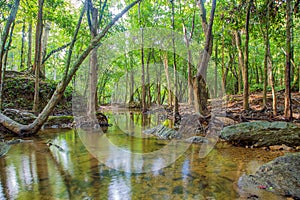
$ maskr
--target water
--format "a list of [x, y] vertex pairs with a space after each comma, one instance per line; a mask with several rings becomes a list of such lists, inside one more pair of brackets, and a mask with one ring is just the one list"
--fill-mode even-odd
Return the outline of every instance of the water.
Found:
[[[110, 168], [95, 158], [85, 147], [77, 132], [73, 130], [46, 130], [31, 142], [12, 145], [9, 151], [5, 156], [0, 158], [0, 199], [108, 199], [188, 199], [246, 199], [247, 195], [237, 187], [237, 182], [240, 176], [245, 173], [252, 173], [261, 165], [280, 155], [260, 149], [248, 149], [235, 147], [222, 143], [218, 143], [208, 156], [202, 159], [198, 157], [200, 145], [191, 145], [187, 151], [174, 163], [160, 170], [146, 173], [139, 173], [121, 172]], [[117, 127], [113, 126], [108, 129], [106, 136], [116, 145], [125, 150], [139, 152], [150, 152], [162, 148], [169, 141], [160, 141], [153, 138], [142, 138], [122, 133]], [[282, 199], [263, 190], [255, 189], [251, 193], [257, 193], [265, 199]], [[127, 119], [118, 121], [126, 127]], [[50, 141], [53, 145], [49, 147], [46, 143]], [[61, 149], [54, 145], [58, 145]]]

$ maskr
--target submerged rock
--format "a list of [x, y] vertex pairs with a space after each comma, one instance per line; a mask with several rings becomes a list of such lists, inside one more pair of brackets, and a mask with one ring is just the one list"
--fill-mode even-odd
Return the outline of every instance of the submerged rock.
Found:
[[276, 122], [258, 121], [253, 122], [247, 122], [234, 125], [226, 127], [221, 131], [221, 138], [237, 145], [259, 147], [276, 145], [280, 145], [284, 144], [291, 147], [298, 146], [300, 145], [300, 127], [297, 126], [291, 123], [285, 122]]
[[258, 189], [262, 189], [267, 190], [276, 194], [286, 196], [292, 197], [296, 199], [300, 199], [300, 152], [295, 153], [289, 153], [283, 156], [279, 157], [268, 163], [262, 166], [256, 171], [254, 175], [244, 175], [240, 178], [238, 182], [238, 186], [242, 189], [246, 189], [250, 187], [254, 187]]
[[0, 141], [0, 157], [6, 154], [10, 148], [10, 145], [5, 142]]
[[186, 139], [185, 141], [191, 143], [208, 143], [208, 142], [207, 138], [199, 136], [193, 136], [191, 137]]
[[179, 139], [181, 138], [181, 134], [177, 132], [177, 131], [167, 127], [163, 125], [159, 125], [153, 128], [142, 131], [146, 134], [151, 134], [155, 136], [156, 136], [161, 139], [175, 139], [173, 138]]

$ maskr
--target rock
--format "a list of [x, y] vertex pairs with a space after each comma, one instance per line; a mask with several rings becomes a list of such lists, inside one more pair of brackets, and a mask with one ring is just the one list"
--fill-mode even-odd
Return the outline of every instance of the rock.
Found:
[[290, 151], [294, 149], [291, 147], [289, 147], [283, 144], [284, 145], [277, 145], [269, 146], [269, 149], [273, 151], [277, 151], [281, 150]]
[[3, 112], [3, 114], [12, 119], [18, 122], [19, 123], [26, 125], [32, 123], [36, 118], [37, 117], [33, 114], [29, 112], [25, 111], [23, 111], [15, 109], [5, 109]]
[[258, 121], [253, 122], [247, 122], [225, 127], [221, 132], [221, 138], [232, 143], [237, 145], [258, 147], [278, 145], [284, 144], [291, 147], [298, 146], [300, 145], [300, 127], [297, 126], [291, 123], [283, 122], [276, 122]]
[[10, 149], [10, 145], [5, 142], [0, 141], [0, 157], [5, 155], [8, 151]]
[[44, 129], [49, 128], [72, 128], [72, 124], [74, 120], [74, 117], [72, 116], [49, 116], [48, 120], [47, 121], [44, 125], [43, 127]]
[[159, 125], [155, 127], [150, 129], [145, 130], [142, 132], [149, 135], [150, 134], [151, 134], [158, 137], [160, 139], [175, 139], [173, 138], [179, 139], [181, 138], [181, 134], [180, 134], [176, 131], [163, 125]]
[[254, 175], [244, 175], [239, 179], [238, 184], [240, 188], [245, 190], [250, 187], [254, 187], [258, 189], [264, 189], [268, 191], [272, 192], [276, 194], [295, 198], [296, 199], [300, 199], [300, 152], [295, 153], [287, 153], [286, 155], [279, 157], [268, 163], [262, 166], [256, 171]]
[[186, 139], [185, 141], [191, 143], [208, 143], [208, 141], [205, 137], [197, 136], [193, 136], [191, 137]]

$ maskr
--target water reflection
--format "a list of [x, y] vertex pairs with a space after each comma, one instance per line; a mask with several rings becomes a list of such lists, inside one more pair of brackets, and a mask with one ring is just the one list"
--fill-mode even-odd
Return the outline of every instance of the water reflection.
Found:
[[[175, 162], [167, 167], [160, 170], [141, 174], [122, 172], [109, 168], [93, 157], [87, 150], [77, 134], [73, 131], [52, 130], [51, 132], [44, 132], [31, 143], [22, 143], [13, 145], [7, 155], [0, 158], [0, 199], [124, 199], [226, 199], [235, 199], [240, 197], [236, 189], [236, 183], [239, 177], [250, 170], [247, 166], [259, 165], [272, 159], [277, 156], [260, 149], [255, 150], [231, 147], [220, 143], [206, 158], [199, 158], [199, 146], [193, 145]], [[144, 150], [162, 148], [154, 140], [144, 141], [140, 138], [126, 136], [112, 128], [105, 134], [114, 139], [115, 144], [122, 144], [122, 140], [129, 140], [130, 148]], [[119, 157], [120, 160], [130, 160], [132, 165], [138, 165], [143, 161], [130, 157]], [[48, 147], [46, 143], [50, 138], [52, 143], [62, 147], [64, 152], [54, 146]], [[268, 193], [262, 199], [280, 199]], [[155, 165], [160, 165], [164, 160], [159, 158], [154, 161]], [[86, 140], [93, 140], [96, 138], [92, 135]], [[96, 145], [106, 147], [104, 143]]]

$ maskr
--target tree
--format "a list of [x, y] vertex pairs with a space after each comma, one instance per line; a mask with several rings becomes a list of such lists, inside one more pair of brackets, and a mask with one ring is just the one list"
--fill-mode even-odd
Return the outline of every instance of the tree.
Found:
[[197, 74], [194, 80], [193, 86], [194, 88], [194, 95], [195, 111], [199, 113], [204, 114], [207, 110], [207, 103], [208, 97], [205, 80], [207, 72], [208, 64], [212, 51], [212, 47], [213, 37], [212, 30], [216, 5], [216, 0], [212, 0], [212, 5], [209, 23], [207, 23], [206, 16], [206, 10], [204, 6], [204, 2], [201, 0], [199, 0], [198, 3], [201, 13], [202, 28], [204, 33], [205, 33], [205, 41], [204, 50], [201, 57], [201, 61], [200, 62], [197, 70]]
[[[96, 47], [97, 48], [93, 49], [90, 55], [89, 62], [89, 68], [90, 66], [89, 75], [89, 92], [88, 107], [88, 111], [89, 115], [93, 115], [95, 112], [97, 108], [97, 88], [98, 60], [97, 56], [98, 48]], [[92, 0], [88, 0], [87, 15], [88, 23], [91, 36], [91, 39], [94, 39], [97, 35], [100, 27], [104, 12], [107, 2], [107, 0], [104, 1], [103, 5], [102, 6], [102, 1], [100, 1], [100, 15], [99, 13], [99, 9], [94, 6]]]
[[[178, 88], [177, 71], [177, 67], [176, 52], [175, 39], [173, 35], [172, 39], [173, 53], [173, 60], [174, 84], [174, 107], [173, 114], [174, 122], [177, 123], [180, 118], [179, 110], [178, 95], [177, 86]], [[171, 4], [172, 8], [171, 7], [172, 13], [172, 20], [171, 18], [172, 24], [172, 28], [174, 32], [175, 30], [175, 22], [174, 15], [175, 17], [174, 4], [174, 0], [170, 0]]]
[[141, 0], [136, 0], [127, 6], [108, 23], [96, 37], [92, 40], [88, 46], [78, 57], [75, 62], [71, 66], [71, 61], [72, 51], [77, 38], [78, 33], [81, 23], [83, 15], [85, 11], [86, 5], [83, 8], [75, 31], [69, 50], [68, 57], [64, 74], [64, 76], [58, 85], [51, 98], [47, 104], [37, 118], [31, 124], [27, 125], [23, 125], [18, 123], [4, 115], [0, 112], [0, 123], [9, 130], [14, 133], [20, 135], [31, 135], [37, 133], [45, 122], [46, 122], [50, 114], [53, 110], [61, 98], [67, 86], [70, 82], [82, 63], [92, 50], [99, 45], [99, 43], [108, 32], [119, 19], [130, 9]]
[[19, 6], [20, 0], [15, 0], [15, 1], [12, 7], [8, 18], [6, 23], [5, 27], [1, 36], [0, 51], [0, 112], [2, 109], [2, 100], [3, 82], [2, 73], [3, 65], [3, 61], [6, 49], [6, 44], [10, 30], [12, 25], [15, 20]]
[[38, 11], [38, 15], [36, 29], [35, 49], [35, 56], [34, 60], [33, 71], [35, 75], [35, 84], [34, 97], [33, 110], [34, 112], [38, 112], [39, 110], [39, 90], [40, 74], [42, 59], [42, 44], [43, 24], [43, 12], [44, 0], [38, 0], [38, 6], [39, 10]]
[[292, 34], [292, 12], [291, 8], [292, 4], [292, 0], [287, 0], [286, 3], [286, 58], [285, 77], [285, 101], [284, 116], [287, 120], [291, 120], [292, 118], [292, 114], [291, 95], [291, 66], [292, 52], [291, 48]]

